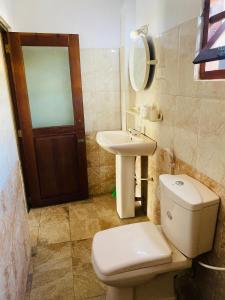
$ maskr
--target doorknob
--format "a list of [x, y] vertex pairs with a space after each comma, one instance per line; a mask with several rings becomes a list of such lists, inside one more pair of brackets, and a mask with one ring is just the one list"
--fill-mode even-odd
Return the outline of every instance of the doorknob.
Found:
[[20, 129], [18, 130], [17, 131], [17, 136], [20, 138], [22, 138], [22, 130]]
[[80, 143], [84, 143], [85, 141], [85, 139], [81, 138], [83, 139], [78, 139], [77, 142]]

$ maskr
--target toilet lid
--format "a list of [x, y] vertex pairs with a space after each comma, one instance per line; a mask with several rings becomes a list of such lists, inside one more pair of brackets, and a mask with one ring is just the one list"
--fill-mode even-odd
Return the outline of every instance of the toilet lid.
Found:
[[172, 262], [172, 251], [162, 234], [152, 222], [144, 222], [121, 226], [99, 232], [94, 236], [92, 250], [93, 261], [101, 273], [105, 275], [111, 275], [125, 272], [130, 270], [134, 270], [147, 267], [168, 263]]

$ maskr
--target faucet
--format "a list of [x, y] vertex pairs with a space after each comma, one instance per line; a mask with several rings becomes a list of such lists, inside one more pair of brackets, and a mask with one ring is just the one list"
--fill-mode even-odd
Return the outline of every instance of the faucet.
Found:
[[128, 131], [131, 135], [136, 136], [138, 136], [142, 134], [142, 133], [136, 130], [137, 129], [129, 128]]

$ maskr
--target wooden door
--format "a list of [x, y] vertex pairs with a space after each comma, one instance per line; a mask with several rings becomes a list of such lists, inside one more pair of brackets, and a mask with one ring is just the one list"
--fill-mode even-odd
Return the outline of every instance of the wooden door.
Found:
[[18, 128], [20, 149], [27, 194], [32, 207], [37, 207], [70, 201], [79, 200], [88, 197], [87, 171], [84, 122], [80, 65], [79, 46], [79, 36], [71, 34], [8, 33], [5, 37], [6, 53], [8, 61], [9, 75], [11, 75], [11, 85]]

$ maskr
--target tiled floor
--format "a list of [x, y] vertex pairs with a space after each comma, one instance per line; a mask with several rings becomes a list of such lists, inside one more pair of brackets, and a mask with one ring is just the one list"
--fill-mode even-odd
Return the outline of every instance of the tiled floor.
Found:
[[27, 299], [34, 300], [50, 300], [55, 299], [59, 300], [63, 299], [68, 300], [72, 299], [77, 300], [101, 300], [105, 299], [105, 287], [96, 277], [91, 264], [91, 245], [93, 236], [97, 231], [125, 224], [148, 220], [146, 216], [141, 216], [141, 212], [137, 211], [137, 218], [121, 220], [118, 216], [115, 207], [115, 200], [109, 195], [105, 195], [92, 198], [88, 200], [38, 209], [32, 209], [29, 214], [29, 218], [32, 252], [32, 260], [27, 288]]

